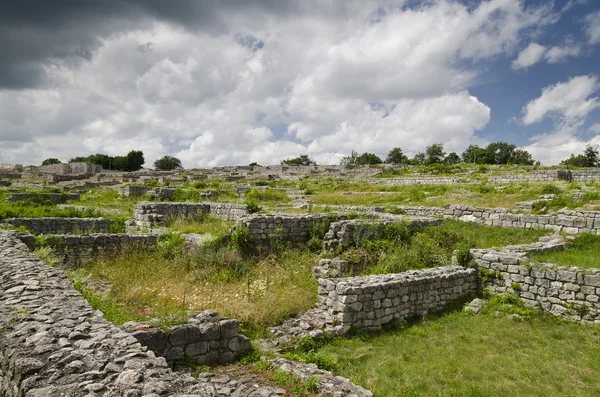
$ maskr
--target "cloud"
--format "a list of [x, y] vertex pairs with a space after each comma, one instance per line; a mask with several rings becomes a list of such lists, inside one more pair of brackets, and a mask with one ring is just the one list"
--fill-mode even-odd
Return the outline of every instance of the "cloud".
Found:
[[547, 62], [552, 63], [557, 63], [562, 61], [569, 57], [575, 57], [580, 55], [581, 50], [578, 46], [574, 45], [568, 45], [563, 47], [557, 46], [552, 47], [545, 53], [544, 58]]
[[549, 115], [554, 115], [556, 119], [554, 131], [534, 136], [530, 139], [531, 143], [523, 148], [531, 153], [535, 159], [539, 160], [545, 164], [556, 164], [574, 154], [581, 153], [587, 144], [600, 144], [600, 125], [595, 124], [589, 130], [598, 134], [588, 141], [581, 140], [578, 136], [588, 114], [600, 106], [598, 98], [592, 96], [600, 87], [597, 77], [593, 76], [577, 76], [565, 82], [561, 82], [544, 88], [541, 96], [529, 102], [523, 109], [524, 116], [522, 121], [526, 124], [531, 124], [539, 122]]
[[529, 67], [540, 61], [546, 51], [546, 47], [533, 42], [521, 51], [516, 59], [512, 63], [512, 69], [515, 70], [524, 69]]
[[[549, 7], [524, 7], [519, 0], [491, 0], [474, 7], [444, 0], [407, 7], [404, 2], [318, 1], [308, 5], [303, 2], [257, 1], [182, 2], [176, 7], [166, 1], [107, 1], [101, 10], [84, 2], [62, 2], [45, 17], [36, 14], [25, 19], [23, 9], [9, 11], [6, 4], [0, 5], [0, 18], [12, 21], [1, 28], [25, 38], [21, 55], [15, 46], [9, 48], [14, 57], [3, 57], [0, 64], [18, 70], [28, 64], [38, 68], [0, 92], [0, 157], [5, 161], [40, 163], [46, 157], [68, 158], [101, 151], [114, 156], [135, 149], [143, 149], [148, 165], [166, 153], [179, 156], [186, 167], [204, 167], [257, 161], [262, 164], [277, 163], [283, 158], [309, 153], [320, 163], [336, 162], [353, 149], [385, 155], [391, 147], [400, 146], [408, 155], [423, 150], [426, 145], [442, 141], [446, 149], [459, 151], [477, 140], [475, 133], [489, 123], [491, 109], [468, 91], [480, 74], [479, 63], [512, 53], [527, 34], [555, 21]], [[2, 75], [0, 86], [7, 87], [13, 77]], [[0, 50], [7, 46], [0, 33]]]
[[541, 96], [527, 103], [523, 110], [523, 120], [524, 124], [528, 125], [539, 122], [552, 113], [557, 116], [560, 123], [569, 125], [579, 122], [583, 119], [593, 110], [600, 106], [597, 96], [590, 98], [599, 88], [598, 78], [595, 76], [577, 76], [565, 82], [546, 87], [542, 91]]
[[585, 27], [585, 31], [589, 44], [596, 44], [600, 42], [600, 11], [596, 11], [586, 16], [585, 21], [586, 25]]

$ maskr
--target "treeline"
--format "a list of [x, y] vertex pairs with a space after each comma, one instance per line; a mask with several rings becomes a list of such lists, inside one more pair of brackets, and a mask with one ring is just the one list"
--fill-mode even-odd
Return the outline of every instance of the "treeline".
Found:
[[[101, 165], [103, 169], [122, 171], [136, 171], [140, 170], [145, 162], [143, 152], [132, 150], [125, 156], [109, 156], [105, 154], [96, 154], [85, 157], [82, 156], [71, 158], [68, 163], [79, 162], [87, 162]], [[160, 171], [182, 169], [182, 164], [179, 158], [166, 155], [154, 162], [155, 169]], [[56, 158], [48, 158], [42, 162], [41, 166], [56, 164], [61, 164], [60, 160]]]
[[343, 158], [341, 163], [355, 165], [380, 164], [384, 163], [393, 164], [421, 165], [440, 164], [448, 164], [450, 165], [462, 163], [481, 164], [506, 164], [533, 165], [534, 161], [530, 153], [523, 150], [517, 149], [515, 145], [502, 142], [491, 143], [483, 148], [476, 145], [470, 145], [460, 156], [456, 152], [446, 153], [441, 143], [437, 143], [426, 147], [425, 152], [419, 152], [414, 157], [410, 158], [403, 153], [402, 149], [398, 147], [391, 149], [384, 161], [375, 154], [366, 152], [359, 155], [357, 152], [353, 151], [351, 155]]
[[578, 155], [571, 154], [570, 158], [561, 162], [560, 165], [578, 167], [599, 167], [599, 153], [597, 148], [587, 145], [583, 153]]
[[[103, 169], [122, 171], [136, 171], [140, 170], [145, 162], [143, 152], [132, 150], [125, 156], [111, 156], [104, 154], [95, 154], [85, 157], [82, 156], [70, 158], [69, 163], [78, 162], [86, 162], [101, 165]], [[48, 158], [42, 162], [41, 166], [56, 164], [61, 164], [60, 160], [56, 158]]]

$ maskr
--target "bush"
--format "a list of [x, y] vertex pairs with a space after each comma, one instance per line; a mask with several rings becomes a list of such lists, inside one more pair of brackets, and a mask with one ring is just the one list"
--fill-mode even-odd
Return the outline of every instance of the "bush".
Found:
[[469, 246], [465, 246], [463, 245], [456, 250], [456, 255], [457, 261], [459, 266], [467, 267], [470, 263], [473, 258], [471, 253], [470, 250]]
[[231, 234], [231, 245], [233, 249], [240, 253], [245, 254], [249, 254], [252, 250], [252, 246], [249, 240], [249, 233], [248, 228], [244, 225], [237, 225], [233, 230]]
[[247, 210], [250, 214], [257, 213], [262, 211], [262, 209], [254, 199], [247, 199], [245, 202], [247, 209]]

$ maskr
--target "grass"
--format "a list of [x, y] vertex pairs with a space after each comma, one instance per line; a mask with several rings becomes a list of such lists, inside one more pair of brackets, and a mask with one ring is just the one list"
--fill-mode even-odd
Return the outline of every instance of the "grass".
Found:
[[[573, 199], [573, 193], [582, 190], [584, 186], [588, 189], [599, 189], [598, 184], [567, 183], [561, 182], [542, 184], [523, 182], [514, 182], [503, 185], [488, 185], [484, 180], [480, 184], [418, 185], [384, 186], [360, 182], [329, 178], [318, 180], [309, 180], [301, 182], [298, 187], [311, 193], [311, 200], [317, 205], [400, 205], [417, 206], [421, 205], [439, 207], [449, 204], [460, 204], [484, 207], [492, 207], [515, 208], [515, 202], [536, 200], [539, 195], [552, 193], [557, 194], [556, 198], [540, 204], [536, 207], [538, 211], [544, 207], [548, 210], [557, 210], [564, 207], [575, 208], [584, 205], [600, 205], [600, 194], [596, 191], [586, 191], [579, 201]], [[349, 191], [357, 194], [343, 194]], [[387, 192], [392, 194], [378, 194], [382, 192]]]
[[178, 218], [170, 220], [165, 226], [172, 230], [183, 233], [210, 234], [214, 236], [221, 236], [228, 233], [233, 224], [232, 222], [225, 222], [217, 218], [207, 216], [197, 220]]
[[214, 309], [226, 316], [238, 319], [253, 329], [263, 329], [268, 326], [274, 325], [300, 311], [312, 307], [316, 300], [316, 284], [310, 272], [317, 255], [299, 250], [285, 250], [275, 256], [245, 258], [226, 247], [216, 249], [208, 248], [191, 254], [174, 257], [159, 252], [130, 252], [116, 257], [97, 260], [73, 274], [73, 279], [99, 281], [110, 287], [104, 294], [111, 301], [124, 303], [130, 312], [150, 316], [182, 308], [195, 310]]
[[560, 251], [556, 251], [533, 254], [529, 258], [539, 262], [551, 263], [566, 266], [573, 266], [584, 269], [595, 268], [600, 268], [600, 236], [591, 234], [582, 234], [572, 241], [572, 246]]
[[600, 369], [600, 329], [536, 314], [525, 317], [495, 313], [513, 310], [512, 305], [501, 305], [496, 301], [487, 304], [483, 312], [476, 316], [465, 312], [453, 312], [440, 317], [426, 319], [413, 325], [375, 334], [364, 334], [351, 339], [337, 339], [317, 353], [333, 361], [336, 374], [344, 376], [374, 392], [376, 396], [600, 396], [600, 381], [597, 376]]
[[291, 201], [286, 192], [284, 191], [268, 188], [262, 192], [257, 189], [252, 189], [246, 192], [245, 195], [246, 200], [255, 201], [259, 203], [283, 203]]
[[[356, 268], [354, 274], [374, 274], [397, 273], [409, 270], [450, 265], [453, 251], [457, 249], [498, 247], [508, 245], [537, 242], [540, 237], [552, 233], [547, 230], [519, 229], [496, 227], [465, 223], [453, 220], [447, 220], [442, 225], [426, 227], [423, 231], [410, 235], [402, 224], [396, 224], [388, 225], [379, 239], [375, 240], [357, 240], [354, 247], [347, 250], [340, 255], [342, 259], [348, 260], [354, 263]], [[356, 233], [367, 235], [369, 231], [362, 233]]]

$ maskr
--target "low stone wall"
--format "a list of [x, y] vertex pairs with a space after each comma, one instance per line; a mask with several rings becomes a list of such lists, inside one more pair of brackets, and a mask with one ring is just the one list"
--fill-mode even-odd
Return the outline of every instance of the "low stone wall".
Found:
[[312, 236], [315, 229], [328, 230], [332, 221], [339, 216], [328, 214], [313, 214], [297, 215], [279, 214], [277, 215], [252, 215], [241, 218], [235, 227], [243, 226], [247, 228], [249, 240], [255, 247], [270, 248], [272, 242], [276, 240], [284, 244], [290, 243], [294, 246], [308, 242]]
[[5, 202], [14, 202], [32, 199], [46, 199], [58, 204], [59, 203], [64, 203], [67, 201], [72, 200], [76, 201], [80, 200], [80, 195], [71, 193], [58, 194], [52, 193], [14, 193], [6, 198]]
[[378, 239], [383, 233], [386, 226], [395, 223], [405, 223], [409, 231], [414, 232], [422, 230], [428, 226], [440, 225], [444, 220], [433, 218], [413, 217], [409, 218], [405, 217], [393, 217], [396, 219], [386, 219], [370, 221], [360, 220], [344, 220], [332, 223], [324, 239], [324, 249], [331, 250], [340, 247], [345, 248], [355, 244], [358, 240], [365, 239]]
[[460, 205], [449, 205], [446, 211], [446, 216], [455, 218], [460, 221], [465, 221], [504, 227], [541, 229], [545, 229], [572, 234], [589, 233], [600, 234], [600, 212], [596, 211], [560, 211], [554, 215], [545, 215], [523, 214], [512, 213], [508, 209], [502, 208], [495, 208], [475, 207]]
[[563, 249], [568, 245], [561, 238], [554, 238], [542, 238], [540, 243], [505, 247], [499, 250], [485, 249], [472, 249], [471, 253], [478, 268], [487, 270], [490, 277], [488, 282], [483, 286], [493, 293], [510, 293], [520, 298], [527, 306], [540, 308], [544, 311], [562, 317], [573, 320], [600, 323], [600, 269], [582, 269], [535, 262], [527, 258], [530, 253]]
[[83, 299], [60, 269], [49, 267], [30, 253], [21, 242], [0, 231], [0, 395], [6, 397], [113, 396], [139, 396], [153, 393], [186, 394], [198, 396], [211, 396], [215, 389], [209, 384], [201, 383], [190, 377], [173, 374], [164, 358], [158, 358], [139, 343], [134, 337], [108, 322]]
[[[238, 375], [238, 368], [226, 375], [204, 373], [196, 379], [186, 374], [171, 371], [166, 360], [139, 343], [135, 336], [106, 321], [101, 312], [94, 310], [74, 288], [61, 269], [49, 267], [28, 251], [27, 247], [10, 233], [0, 230], [0, 397], [113, 397], [155, 397], [161, 395], [196, 397], [228, 396], [233, 397], [281, 397], [282, 390], [249, 373]], [[373, 395], [345, 379], [317, 369], [312, 365], [291, 362], [281, 359], [273, 359], [274, 368], [297, 375], [306, 380], [309, 375], [315, 375], [319, 381], [319, 390], [340, 397], [367, 397]], [[232, 333], [236, 326], [226, 320], [219, 320], [219, 333]], [[227, 340], [227, 349], [236, 349], [234, 338]], [[240, 348], [247, 345], [245, 338], [237, 338]], [[206, 332], [213, 328], [209, 321]], [[199, 319], [198, 330], [204, 328]]]
[[246, 205], [236, 204], [212, 203], [181, 203], [177, 202], [169, 203], [158, 203], [145, 202], [134, 205], [134, 222], [137, 227], [151, 227], [164, 225], [165, 221], [169, 219], [180, 218], [199, 219], [205, 216], [212, 216], [225, 221], [235, 221], [248, 214]]
[[25, 226], [32, 234], [53, 234], [108, 233], [112, 220], [101, 218], [71, 218], [50, 217], [46, 218], [8, 218], [2, 221], [16, 227]]
[[459, 177], [403, 177], [399, 178], [370, 178], [365, 181], [376, 185], [385, 186], [412, 185], [416, 184], [427, 185], [437, 185], [454, 184], [459, 183]]
[[47, 244], [63, 257], [63, 264], [71, 266], [79, 266], [96, 258], [111, 255], [116, 255], [125, 251], [135, 249], [137, 250], [142, 249], [154, 248], [158, 240], [158, 236], [151, 234], [93, 234], [89, 235], [58, 235], [47, 237]]
[[239, 333], [239, 322], [235, 320], [230, 320], [220, 316], [214, 311], [206, 311], [197, 314], [190, 318], [187, 323], [170, 327], [167, 331], [160, 328], [151, 326], [147, 323], [132, 322], [124, 324], [123, 328], [137, 339], [142, 345], [147, 347], [158, 356], [163, 357], [169, 362], [180, 359], [190, 358], [202, 365], [223, 365], [230, 364], [236, 361], [236, 354], [242, 353], [250, 348], [250, 340]]
[[477, 292], [477, 270], [455, 266], [449, 266], [401, 273], [360, 277], [319, 279], [318, 296], [319, 307], [327, 310], [329, 315], [337, 317], [342, 326], [347, 328], [354, 326], [364, 329], [379, 329], [383, 325], [395, 321], [403, 321], [414, 316], [420, 316], [444, 310], [447, 304]]
[[137, 197], [145, 195], [151, 195], [163, 199], [168, 199], [172, 197], [176, 189], [177, 188], [165, 187], [139, 186], [133, 185], [129, 185], [118, 189], [120, 193], [124, 195], [133, 197]]

